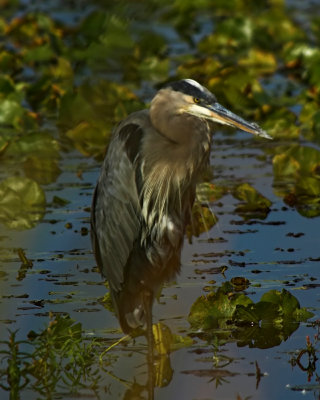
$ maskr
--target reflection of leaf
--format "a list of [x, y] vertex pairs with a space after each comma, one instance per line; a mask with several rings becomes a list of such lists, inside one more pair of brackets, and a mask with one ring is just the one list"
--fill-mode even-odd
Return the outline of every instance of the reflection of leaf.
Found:
[[182, 373], [199, 377], [208, 377], [214, 379], [222, 378], [227, 377], [232, 377], [238, 375], [238, 373], [236, 372], [229, 371], [225, 369], [214, 369], [210, 368], [212, 369], [206, 369], [188, 370], [184, 370], [180, 372]]
[[18, 140], [12, 142], [9, 147], [6, 153], [7, 154], [12, 157], [18, 158], [19, 160], [34, 156], [35, 157], [41, 157], [45, 159], [57, 159], [60, 157], [59, 152], [59, 147], [58, 143], [51, 135], [46, 132], [32, 132], [23, 136]]
[[61, 172], [56, 160], [48, 159], [41, 158], [33, 156], [28, 158], [24, 164], [24, 168], [26, 176], [34, 180], [40, 184], [44, 184], [45, 185], [56, 181]]
[[219, 199], [225, 195], [227, 193], [228, 189], [227, 187], [219, 186], [215, 184], [208, 182], [205, 182], [198, 184], [196, 188], [196, 197], [198, 202], [202, 203], [209, 202], [213, 202]]
[[320, 57], [320, 53], [319, 49], [314, 49], [313, 54], [312, 54], [304, 60], [304, 64], [306, 68], [306, 73], [308, 77], [311, 84], [316, 86], [319, 87], [320, 85], [320, 73], [319, 69]]
[[230, 281], [233, 286], [235, 291], [242, 291], [248, 288], [250, 284], [250, 282], [247, 278], [241, 277], [232, 277]]
[[12, 140], [5, 153], [5, 156], [24, 162], [23, 167], [24, 165], [25, 175], [41, 184], [48, 184], [55, 181], [61, 172], [58, 163], [58, 159], [60, 158], [58, 142], [49, 134], [46, 132], [32, 132], [22, 136], [18, 139]]
[[13, 100], [6, 99], [4, 100], [0, 100], [0, 124], [5, 124], [12, 125], [18, 128], [20, 119], [23, 115], [25, 111], [24, 109], [17, 101]]
[[277, 63], [275, 57], [273, 53], [265, 52], [255, 49], [251, 49], [248, 53], [247, 57], [242, 58], [238, 61], [239, 65], [259, 71], [261, 73], [273, 73], [277, 67]]
[[83, 123], [78, 124], [75, 128], [71, 129], [66, 132], [66, 136], [73, 141], [76, 149], [86, 156], [95, 155], [99, 153], [103, 149], [106, 147], [107, 140], [106, 137], [106, 133], [91, 125], [86, 122], [81, 122]]
[[[8, 51], [4, 50], [3, 50], [1, 51], [0, 52], [0, 69], [2, 72], [11, 73], [16, 70], [20, 68], [21, 68], [21, 62], [19, 58], [18, 58], [16, 54], [13, 54]], [[1, 18], [0, 20], [0, 32], [1, 30]]]
[[5, 180], [0, 183], [0, 221], [8, 227], [12, 229], [27, 229], [31, 228], [42, 218], [45, 211], [45, 194], [41, 187], [34, 181], [28, 178], [12, 177]]
[[193, 340], [188, 337], [184, 337], [180, 335], [176, 335], [171, 332], [170, 328], [160, 322], [153, 325], [154, 346], [158, 354], [162, 355], [166, 355], [172, 351], [185, 347], [192, 346]]
[[165, 355], [169, 353], [173, 342], [173, 338], [172, 334], [170, 330], [167, 326], [160, 322], [152, 325], [154, 340], [154, 345], [156, 350], [158, 354], [163, 355]]
[[186, 233], [188, 238], [191, 239], [192, 235], [198, 237], [202, 232], [207, 232], [216, 224], [217, 220], [216, 216], [213, 213], [209, 207], [203, 206], [198, 202], [196, 201], [193, 206], [192, 211], [192, 219], [191, 224], [187, 226]]
[[279, 7], [279, 2], [274, 2], [274, 8], [270, 8], [267, 12], [263, 13], [255, 25], [255, 38], [261, 45], [268, 49], [274, 50], [276, 45], [280, 46], [289, 42], [299, 42], [306, 38], [306, 34], [300, 27], [300, 25], [296, 24], [293, 20], [289, 18], [287, 11], [284, 7]]
[[170, 357], [167, 356], [171, 351], [176, 350], [180, 348], [189, 346], [193, 343], [192, 339], [178, 335], [173, 335], [169, 327], [164, 324], [160, 322], [153, 325], [154, 348], [158, 354], [157, 360], [155, 364], [155, 377], [156, 379], [155, 386], [159, 387], [163, 387], [168, 385], [172, 379], [173, 373], [170, 362]]
[[78, 46], [73, 52], [73, 57], [78, 60], [86, 60], [86, 63], [97, 68], [101, 62], [106, 63], [110, 62], [112, 66], [116, 63], [125, 62], [134, 46], [134, 44], [129, 30], [130, 26], [125, 18], [121, 18], [116, 15], [104, 12], [98, 11], [90, 14], [83, 22], [79, 30], [79, 36], [81, 36], [82, 41], [82, 46]]
[[219, 23], [213, 34], [205, 38], [199, 45], [200, 50], [212, 54], [233, 54], [239, 47], [242, 48], [248, 46], [253, 39], [253, 30], [254, 26], [251, 19], [247, 17], [237, 17], [235, 18], [228, 18]]
[[233, 193], [234, 197], [241, 201], [248, 203], [248, 206], [257, 207], [270, 207], [271, 203], [268, 199], [262, 196], [258, 191], [248, 184], [244, 183], [236, 187]]
[[104, 308], [105, 308], [110, 311], [114, 313], [115, 311], [113, 303], [110, 292], [109, 291], [103, 296], [104, 297], [100, 300]]
[[169, 62], [168, 59], [160, 60], [158, 58], [154, 57], [148, 57], [142, 61], [139, 65], [138, 69], [139, 75], [143, 77], [143, 79], [154, 81], [162, 81], [166, 79], [168, 75], [169, 66]]
[[277, 195], [283, 197], [285, 202], [291, 206], [296, 207], [300, 214], [309, 217], [314, 217], [320, 214], [320, 205], [319, 201], [320, 193], [320, 153], [316, 148], [303, 146], [294, 146], [282, 153], [275, 155], [273, 159], [274, 185]]
[[271, 206], [271, 201], [263, 196], [254, 188], [248, 184], [244, 183], [236, 187], [233, 192], [234, 197], [243, 202], [237, 206], [236, 211], [244, 217], [247, 218], [266, 218]]
[[103, 154], [108, 141], [109, 136], [115, 123], [137, 109], [141, 109], [142, 105], [134, 94], [130, 90], [123, 86], [107, 81], [100, 81], [97, 85], [92, 85], [88, 82], [79, 87], [77, 93], [68, 93], [62, 98], [60, 109], [59, 122], [66, 130], [65, 134], [84, 155], [92, 155]]
[[59, 57], [54, 64], [49, 67], [40, 79], [30, 85], [27, 89], [27, 97], [30, 104], [36, 109], [45, 112], [52, 111], [56, 111], [60, 104], [60, 99], [67, 91], [72, 90], [74, 73], [70, 61], [65, 58]]
[[173, 375], [173, 370], [171, 366], [170, 357], [167, 356], [167, 355], [163, 355], [157, 358], [157, 362], [155, 364], [155, 387], [163, 387], [168, 386], [172, 379]]
[[28, 62], [39, 62], [48, 61], [51, 59], [53, 59], [55, 54], [49, 43], [45, 43], [44, 45], [33, 48], [26, 52], [25, 57], [25, 61]]
[[255, 93], [262, 93], [262, 88], [260, 82], [254, 77], [253, 77], [250, 69], [237, 67], [236, 68], [228, 67], [221, 71], [220, 75], [211, 78], [208, 85], [218, 97], [219, 101], [231, 107], [234, 112], [240, 112], [243, 116], [247, 116], [256, 109], [256, 103], [254, 97]]
[[279, 179], [283, 179], [285, 177], [290, 177], [290, 176], [294, 177], [300, 169], [300, 165], [298, 161], [294, 157], [290, 157], [285, 153], [280, 153], [282, 154], [277, 154], [273, 159], [273, 169], [275, 177]]
[[[197, 79], [198, 74], [200, 78], [204, 74], [207, 76], [216, 76], [221, 66], [220, 62], [216, 60], [211, 57], [204, 59], [199, 59], [199, 57], [195, 57], [187, 60], [182, 64], [178, 68], [179, 77], [183, 78], [187, 78], [191, 76]], [[198, 80], [201, 81], [201, 79]]]
[[302, 125], [302, 129], [301, 130], [305, 138], [312, 141], [319, 143], [320, 139], [318, 132], [320, 131], [320, 115], [319, 104], [315, 101], [311, 102], [309, 101], [304, 104], [299, 117]]
[[277, 138], [297, 138], [300, 133], [300, 129], [296, 123], [297, 118], [295, 114], [287, 109], [286, 107], [277, 107], [274, 111], [268, 113], [268, 117], [263, 125], [263, 127], [272, 137]]
[[52, 204], [53, 206], [58, 208], [63, 207], [70, 203], [71, 202], [67, 200], [58, 196], [54, 196], [52, 200]]
[[4, 137], [0, 136], [0, 157], [2, 157], [5, 153], [9, 145], [9, 141]]

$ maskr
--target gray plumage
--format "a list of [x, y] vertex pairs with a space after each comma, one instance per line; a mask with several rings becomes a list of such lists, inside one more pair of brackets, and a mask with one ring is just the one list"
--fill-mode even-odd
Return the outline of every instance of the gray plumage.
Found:
[[144, 110], [132, 114], [119, 124], [114, 130], [95, 191], [92, 204], [91, 233], [94, 252], [102, 275], [108, 280], [112, 297], [123, 332], [129, 332], [136, 327], [145, 325], [145, 308], [142, 295], [147, 292], [152, 300], [160, 284], [165, 280], [171, 279], [180, 269], [180, 256], [185, 228], [191, 217], [191, 211], [195, 196], [195, 188], [204, 170], [208, 166], [211, 143], [211, 133], [208, 120], [237, 127], [260, 136], [269, 136], [256, 125], [243, 120], [218, 104], [214, 95], [195, 81], [183, 80], [171, 84], [159, 91], [151, 102], [150, 110]]

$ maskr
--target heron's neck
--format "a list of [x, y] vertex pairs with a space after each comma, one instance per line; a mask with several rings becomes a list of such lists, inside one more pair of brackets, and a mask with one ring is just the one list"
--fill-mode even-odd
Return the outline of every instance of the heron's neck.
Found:
[[194, 198], [195, 187], [208, 163], [210, 150], [210, 136], [208, 128], [205, 125], [203, 134], [198, 135], [199, 140], [195, 143], [184, 144], [174, 143], [165, 136], [153, 128], [146, 131], [142, 146], [142, 160], [143, 158], [142, 173], [144, 182], [142, 193], [143, 212], [146, 218], [151, 221], [161, 220], [167, 212], [183, 216], [185, 212], [185, 204], [190, 208], [191, 198]]
[[203, 158], [210, 150], [211, 137], [208, 122], [204, 119], [199, 118], [185, 112], [184, 108], [179, 106], [180, 93], [173, 91], [167, 91], [165, 95], [156, 95], [152, 101], [149, 113], [150, 121], [152, 126], [156, 132], [149, 138], [152, 142], [146, 154], [152, 154], [157, 163], [162, 161], [170, 164], [179, 171], [183, 170], [187, 173], [196, 172], [203, 162]]
[[160, 131], [161, 126], [155, 126], [157, 130], [153, 130], [145, 138], [143, 146], [143, 150], [148, 170], [155, 169], [158, 171], [168, 171], [175, 174], [176, 178], [181, 181], [198, 179], [197, 177], [207, 165], [211, 146], [211, 134], [207, 122], [189, 115], [183, 117], [188, 119], [187, 123], [188, 127], [183, 130], [180, 122], [177, 117], [174, 121], [168, 121], [167, 128], [173, 132], [170, 136]]

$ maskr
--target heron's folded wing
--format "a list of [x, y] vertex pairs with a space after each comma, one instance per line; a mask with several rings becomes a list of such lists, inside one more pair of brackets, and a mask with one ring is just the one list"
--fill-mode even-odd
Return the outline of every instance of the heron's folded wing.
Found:
[[139, 125], [131, 123], [118, 128], [113, 136], [108, 149], [107, 155], [103, 164], [101, 174], [95, 191], [92, 205], [91, 226], [93, 247], [98, 265], [103, 275], [107, 278], [112, 289], [119, 292], [124, 279], [124, 270], [134, 244], [140, 233], [139, 191], [137, 179], [138, 158], [140, 143], [143, 132]]

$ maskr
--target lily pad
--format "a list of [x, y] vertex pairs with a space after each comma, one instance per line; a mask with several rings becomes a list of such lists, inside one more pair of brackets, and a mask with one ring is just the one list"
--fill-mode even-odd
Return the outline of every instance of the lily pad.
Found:
[[238, 305], [242, 305], [246, 306], [252, 303], [252, 300], [246, 295], [238, 293], [234, 293], [232, 285], [228, 281], [216, 290], [218, 291], [210, 293], [206, 296], [202, 296], [196, 300], [196, 301], [192, 306], [189, 313], [188, 320], [194, 330], [202, 329], [205, 330], [221, 327], [220, 323], [223, 320], [232, 319]]
[[215, 225], [218, 220], [213, 212], [210, 207], [203, 206], [197, 201], [193, 204], [192, 213], [192, 219], [191, 224], [187, 226], [186, 233], [190, 241], [193, 235], [197, 237], [203, 232], [207, 232]]
[[126, 87], [107, 81], [102, 81], [93, 86], [87, 82], [80, 87], [77, 93], [68, 93], [62, 97], [60, 108], [59, 122], [61, 126], [65, 131], [61, 134], [69, 138], [77, 149], [85, 155], [102, 156], [114, 125], [120, 120], [124, 118], [130, 113], [144, 107], [137, 97]]
[[275, 346], [280, 344], [282, 340], [286, 340], [298, 327], [300, 321], [306, 321], [314, 315], [304, 308], [301, 308], [297, 299], [289, 292], [285, 290], [280, 291], [272, 290], [265, 293], [256, 304], [249, 297], [244, 294], [235, 293], [230, 283], [226, 281], [217, 291], [201, 297], [195, 302], [191, 308], [188, 320], [194, 330], [202, 332], [205, 337], [217, 336], [227, 341], [232, 341], [236, 340], [239, 346], [247, 345], [251, 347], [266, 348]]
[[228, 188], [223, 186], [218, 185], [208, 182], [204, 182], [199, 184], [198, 183], [196, 190], [196, 196], [197, 200], [201, 203], [210, 203], [215, 201], [219, 199], [225, 195], [228, 191]]
[[258, 218], [265, 219], [270, 210], [271, 205], [271, 201], [258, 192], [258, 191], [247, 183], [245, 183], [236, 187], [233, 192], [233, 196], [237, 199], [243, 202], [237, 206], [236, 211], [238, 213], [244, 218], [248, 219], [251, 218]]
[[0, 222], [4, 224], [9, 228], [18, 230], [29, 229], [35, 226], [42, 218], [45, 212], [45, 205], [46, 203], [45, 194], [42, 188], [34, 181], [28, 178], [16, 177], [10, 177], [0, 183]]
[[320, 131], [320, 113], [319, 106], [318, 102], [314, 101], [306, 101], [304, 104], [299, 117], [301, 124], [301, 131], [305, 138], [316, 143], [320, 143], [320, 140], [318, 132]]
[[260, 50], [256, 49], [251, 49], [248, 53], [247, 57], [242, 58], [238, 61], [240, 65], [245, 67], [250, 68], [260, 73], [274, 73], [277, 67], [277, 62], [275, 57], [273, 53], [269, 52], [264, 52]]
[[45, 159], [41, 157], [32, 156], [27, 159], [24, 164], [24, 168], [26, 176], [34, 180], [40, 184], [46, 185], [52, 183], [56, 181], [61, 172], [61, 171], [56, 160], [52, 159]]
[[314, 217], [320, 215], [320, 204], [319, 200], [320, 194], [320, 153], [316, 148], [304, 146], [294, 146], [284, 152], [276, 155], [273, 159], [274, 183], [275, 191], [278, 196], [283, 197], [285, 202], [291, 206], [296, 207], [300, 214], [309, 217]]
[[21, 160], [25, 161], [30, 157], [34, 157], [46, 159], [59, 159], [60, 157], [59, 149], [60, 149], [58, 142], [47, 132], [31, 132], [24, 135], [18, 140], [12, 141], [9, 147], [6, 152], [6, 155]]
[[300, 134], [300, 128], [297, 124], [297, 118], [296, 114], [291, 111], [286, 107], [277, 107], [272, 111], [268, 113], [265, 123], [263, 124], [263, 128], [274, 138], [278, 139], [285, 138], [298, 138]]

